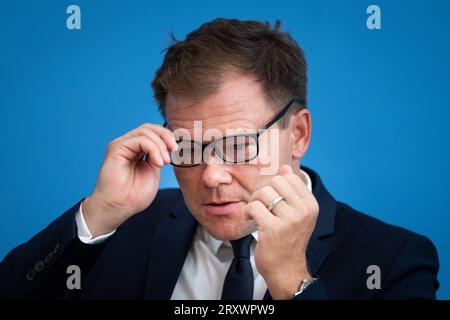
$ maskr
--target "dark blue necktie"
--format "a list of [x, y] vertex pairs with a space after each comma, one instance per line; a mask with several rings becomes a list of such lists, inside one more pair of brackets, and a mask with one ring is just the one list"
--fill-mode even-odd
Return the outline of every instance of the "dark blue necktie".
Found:
[[248, 235], [238, 240], [230, 241], [233, 248], [234, 258], [225, 278], [222, 294], [222, 300], [253, 300], [254, 281], [252, 268], [250, 262], [250, 247], [252, 240], [252, 235]]

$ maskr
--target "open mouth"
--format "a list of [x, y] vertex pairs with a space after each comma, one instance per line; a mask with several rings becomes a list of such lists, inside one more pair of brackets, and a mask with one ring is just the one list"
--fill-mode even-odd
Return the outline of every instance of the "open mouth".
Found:
[[217, 215], [223, 215], [232, 213], [236, 208], [242, 204], [243, 204], [243, 201], [229, 201], [231, 202], [210, 203], [204, 204], [204, 206], [208, 212], [209, 213]]

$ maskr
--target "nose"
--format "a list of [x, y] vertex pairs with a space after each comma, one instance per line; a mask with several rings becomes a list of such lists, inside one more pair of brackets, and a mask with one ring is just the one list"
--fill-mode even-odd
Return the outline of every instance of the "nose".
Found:
[[218, 164], [216, 159], [210, 159], [208, 162], [203, 164], [204, 168], [202, 175], [202, 180], [205, 185], [209, 188], [217, 188], [221, 184], [230, 184], [232, 181], [232, 176], [230, 170], [230, 165], [223, 163]]

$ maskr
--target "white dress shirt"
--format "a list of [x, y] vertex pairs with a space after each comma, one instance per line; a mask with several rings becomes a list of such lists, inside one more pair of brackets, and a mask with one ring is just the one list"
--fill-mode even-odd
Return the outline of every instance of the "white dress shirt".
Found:
[[[183, 299], [191, 300], [204, 299], [220, 300], [225, 278], [234, 256], [230, 241], [221, 241], [214, 238], [199, 224], [198, 225], [193, 240], [171, 298], [172, 300]], [[259, 273], [256, 267], [254, 259], [254, 254], [256, 243], [258, 239], [258, 231], [254, 231], [252, 235], [254, 239], [251, 244], [250, 259], [254, 277], [254, 300], [262, 300], [268, 287], [263, 278]], [[114, 234], [115, 230], [110, 233], [93, 238], [84, 220], [81, 204], [80, 208], [76, 214], [76, 223], [78, 232], [78, 236], [81, 241], [88, 244], [93, 244], [100, 243], [106, 240]], [[307, 181], [307, 187], [310, 192], [312, 191], [312, 184], [309, 176], [305, 171], [301, 170]]]

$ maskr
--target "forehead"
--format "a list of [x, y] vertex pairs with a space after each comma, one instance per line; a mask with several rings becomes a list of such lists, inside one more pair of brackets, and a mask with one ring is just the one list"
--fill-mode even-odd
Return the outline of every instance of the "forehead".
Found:
[[167, 121], [171, 130], [182, 128], [190, 130], [194, 128], [194, 121], [201, 121], [203, 129], [217, 129], [222, 132], [228, 129], [251, 129], [256, 130], [268, 120], [275, 112], [267, 100], [260, 84], [255, 81], [253, 77], [242, 75], [235, 75], [226, 78], [216, 92], [198, 101], [191, 101], [168, 94], [166, 104], [166, 115]]

